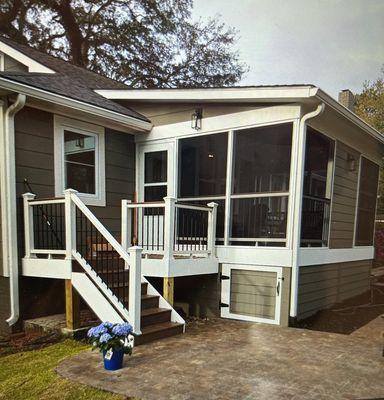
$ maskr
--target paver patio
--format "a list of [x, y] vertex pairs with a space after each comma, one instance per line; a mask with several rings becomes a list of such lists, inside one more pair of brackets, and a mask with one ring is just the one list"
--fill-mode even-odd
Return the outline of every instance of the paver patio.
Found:
[[75, 381], [124, 395], [145, 400], [156, 399], [237, 399], [277, 400], [284, 399], [306, 400], [345, 399], [371, 399], [384, 398], [384, 360], [382, 353], [381, 330], [383, 326], [382, 320], [375, 321], [376, 329], [366, 330], [366, 335], [343, 335], [217, 319], [204, 322], [195, 322], [189, 325], [185, 335], [173, 337], [135, 348], [134, 355], [130, 358], [126, 357], [124, 368], [120, 371], [108, 372], [103, 369], [100, 354], [96, 352], [85, 352], [65, 360], [57, 368], [58, 374]]

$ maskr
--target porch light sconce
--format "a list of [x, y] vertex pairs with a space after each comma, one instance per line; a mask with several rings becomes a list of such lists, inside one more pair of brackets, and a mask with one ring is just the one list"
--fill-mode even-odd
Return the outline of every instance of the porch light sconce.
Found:
[[202, 108], [198, 108], [197, 110], [196, 108], [191, 117], [191, 128], [198, 131], [199, 130], [201, 130], [202, 126], [202, 118], [203, 112]]
[[349, 171], [353, 172], [356, 171], [356, 161], [355, 157], [348, 153], [347, 160]]

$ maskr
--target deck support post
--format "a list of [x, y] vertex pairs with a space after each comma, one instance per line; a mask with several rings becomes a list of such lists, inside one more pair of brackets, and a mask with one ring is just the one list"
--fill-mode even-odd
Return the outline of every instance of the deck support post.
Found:
[[129, 293], [128, 306], [129, 314], [131, 317], [131, 322], [134, 334], [141, 334], [141, 280], [142, 276], [141, 271], [142, 248], [138, 246], [134, 246], [129, 248], [130, 263], [129, 266]]
[[164, 197], [165, 206], [164, 217], [164, 260], [169, 263], [173, 259], [174, 241], [174, 227], [176, 222], [175, 217], [175, 210], [176, 198], [172, 197]]
[[74, 330], [80, 328], [80, 298], [78, 294], [73, 287], [72, 283], [70, 279], [65, 279], [65, 296], [66, 318], [66, 328], [70, 330]]
[[132, 244], [132, 213], [133, 209], [132, 208], [128, 208], [128, 206], [131, 202], [131, 200], [122, 199], [121, 203], [122, 215], [121, 220], [122, 224], [121, 241], [122, 246], [126, 251]]
[[173, 306], [174, 302], [174, 277], [165, 277], [163, 280], [163, 296], [168, 303], [172, 306]]
[[207, 239], [207, 249], [210, 253], [211, 257], [216, 257], [216, 248], [215, 244], [216, 240], [216, 234], [217, 214], [217, 210], [218, 204], [214, 202], [211, 202], [206, 205], [211, 208], [211, 210], [208, 215]]

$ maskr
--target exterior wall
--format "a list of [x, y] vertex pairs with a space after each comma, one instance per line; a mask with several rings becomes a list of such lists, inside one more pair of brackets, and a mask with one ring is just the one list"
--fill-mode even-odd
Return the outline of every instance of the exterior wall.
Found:
[[148, 103], [144, 104], [140, 103], [133, 103], [125, 101], [121, 101], [122, 104], [132, 108], [136, 111], [144, 115], [151, 120], [154, 125], [157, 126], [182, 122], [191, 121], [191, 114], [198, 108], [202, 108], [203, 118], [206, 118], [255, 109], [261, 105], [249, 105], [229, 104], [194, 104], [186, 103], [182, 104], [178, 103], [173, 104], [171, 103], [164, 104], [154, 103]]
[[[359, 153], [341, 142], [337, 142], [335, 165], [334, 182], [330, 234], [330, 239], [329, 248], [349, 248], [353, 247], [353, 242], [355, 226], [356, 203], [358, 186], [359, 162]], [[356, 166], [354, 171], [350, 171], [348, 158], [352, 156], [356, 159]]]
[[335, 304], [363, 293], [369, 289], [370, 285], [370, 272], [372, 264], [372, 260], [363, 260], [359, 261], [301, 267], [299, 277], [298, 310], [298, 314], [297, 318], [300, 320], [310, 316], [323, 309], [329, 308]]
[[[21, 195], [28, 190], [25, 186], [24, 179], [28, 179], [33, 191], [37, 194], [37, 198], [54, 197], [55, 193], [54, 182], [54, 137], [53, 114], [39, 110], [25, 107], [15, 117], [16, 166], [16, 179], [18, 202], [18, 220], [19, 254], [20, 260], [24, 254], [23, 244], [24, 240], [22, 202]], [[92, 211], [115, 236], [120, 237], [120, 201], [125, 198], [132, 199], [134, 188], [134, 143], [133, 136], [106, 129], [105, 134], [106, 186], [106, 207], [91, 207]], [[64, 289], [63, 282], [58, 280], [21, 277], [20, 282], [20, 299], [22, 318], [27, 318], [64, 312]], [[1, 300], [0, 313], [2, 318], [2, 308], [6, 303]]]
[[6, 324], [6, 320], [10, 315], [10, 308], [9, 285], [9, 279], [0, 275], [0, 336], [5, 336], [10, 333], [10, 329], [7, 323]]

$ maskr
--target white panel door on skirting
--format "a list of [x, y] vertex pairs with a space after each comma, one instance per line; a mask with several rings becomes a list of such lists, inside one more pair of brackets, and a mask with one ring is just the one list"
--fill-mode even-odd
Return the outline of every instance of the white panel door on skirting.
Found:
[[221, 311], [221, 317], [235, 319], [258, 322], [273, 324], [280, 324], [281, 295], [282, 289], [282, 268], [278, 267], [265, 267], [244, 265], [224, 264], [222, 266]]

